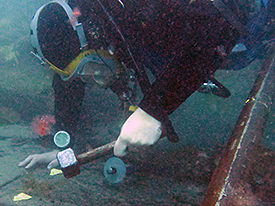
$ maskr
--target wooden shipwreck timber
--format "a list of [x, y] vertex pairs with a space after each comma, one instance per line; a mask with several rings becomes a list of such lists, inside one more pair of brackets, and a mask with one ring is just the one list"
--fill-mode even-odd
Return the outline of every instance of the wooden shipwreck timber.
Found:
[[236, 196], [242, 195], [245, 191], [246, 180], [248, 175], [249, 168], [255, 156], [255, 149], [263, 137], [266, 125], [271, 108], [274, 101], [275, 89], [275, 50], [273, 47], [264, 63], [262, 68], [259, 72], [256, 80], [240, 114], [234, 129], [219, 164], [215, 170], [208, 188], [208, 191], [201, 206], [230, 205]]

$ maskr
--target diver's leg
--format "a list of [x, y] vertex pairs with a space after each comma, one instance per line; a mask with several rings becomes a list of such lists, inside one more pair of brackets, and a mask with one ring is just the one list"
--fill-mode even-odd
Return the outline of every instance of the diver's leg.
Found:
[[55, 73], [53, 81], [53, 85], [55, 102], [55, 112], [56, 124], [55, 126], [57, 130], [64, 130], [68, 132], [71, 136], [72, 145], [74, 142], [74, 137], [76, 129], [78, 123], [85, 91], [85, 84], [80, 78], [70, 81], [63, 81], [59, 75]]

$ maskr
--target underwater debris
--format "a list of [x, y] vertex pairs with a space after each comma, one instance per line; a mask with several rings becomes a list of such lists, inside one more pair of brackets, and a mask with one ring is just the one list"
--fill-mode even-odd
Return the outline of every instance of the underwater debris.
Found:
[[15, 196], [14, 195], [13, 201], [15, 201], [28, 200], [32, 198], [33, 197], [29, 195], [24, 193], [21, 193], [19, 194]]
[[55, 123], [55, 117], [52, 115], [44, 115], [40, 117], [38, 116], [35, 118], [34, 119], [32, 123], [32, 128], [34, 132], [40, 136], [45, 136], [51, 134], [51, 131], [52, 127]]

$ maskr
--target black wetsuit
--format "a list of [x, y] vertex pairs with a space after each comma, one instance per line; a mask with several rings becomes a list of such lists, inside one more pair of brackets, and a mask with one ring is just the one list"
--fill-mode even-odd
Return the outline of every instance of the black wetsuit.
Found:
[[[115, 45], [115, 55], [129, 67], [135, 69], [144, 93], [144, 98], [138, 105], [148, 113], [162, 122], [167, 121], [169, 115], [174, 111], [194, 92], [200, 87], [206, 77], [214, 74], [223, 60], [218, 50], [219, 45], [228, 53], [232, 49], [239, 37], [241, 32], [227, 19], [223, 15], [211, 1], [201, 0], [188, 1], [176, 0], [171, 1], [149, 0], [124, 0], [123, 4], [116, 0], [74, 0], [68, 2], [72, 8], [78, 7], [83, 14], [79, 18], [83, 25], [90, 48], [99, 48], [100, 39], [104, 37], [104, 43]], [[78, 80], [71, 82], [64, 82], [56, 76], [54, 80], [56, 111], [57, 122], [72, 133], [78, 120], [84, 93], [85, 84]], [[229, 0], [226, 5], [231, 11], [236, 13], [240, 24], [245, 25], [248, 17], [247, 8], [240, 10], [241, 4]], [[104, 31], [100, 38], [93, 38], [91, 28], [96, 24], [100, 24]], [[143, 73], [145, 67], [150, 69], [156, 77], [156, 81], [151, 85]], [[170, 141], [177, 141], [173, 137]]]

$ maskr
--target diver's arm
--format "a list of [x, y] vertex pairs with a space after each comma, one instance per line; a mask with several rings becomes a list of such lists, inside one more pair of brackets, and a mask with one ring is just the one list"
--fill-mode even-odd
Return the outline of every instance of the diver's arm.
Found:
[[[154, 119], [158, 121], [154, 123], [154, 127], [145, 120], [138, 110], [132, 114], [123, 126], [114, 148], [114, 154], [118, 156], [124, 156], [126, 147], [131, 144], [146, 145], [154, 144], [161, 136], [158, 129], [155, 128], [160, 125], [164, 132], [162, 136], [167, 136], [169, 141], [176, 142], [179, 140], [174, 130], [168, 117], [173, 112], [191, 95], [201, 86], [205, 77], [214, 72], [218, 68], [219, 58], [215, 52], [214, 47], [206, 49], [205, 53], [199, 52], [194, 56], [191, 54], [180, 54], [175, 57], [168, 68], [158, 77], [149, 90], [144, 96], [143, 100], [139, 104], [140, 109], [145, 113], [146, 119]], [[145, 123], [143, 124], [135, 124], [136, 121]]]
[[[132, 144], [137, 145], [153, 145], [161, 136], [167, 136], [168, 140], [172, 142], [176, 142], [179, 140], [177, 135], [172, 126], [172, 124], [168, 117], [172, 112], [194, 92], [199, 88], [203, 81], [204, 77], [201, 73], [201, 70], [197, 69], [189, 68], [176, 61], [170, 65], [175, 66], [169, 70], [166, 70], [154, 83], [139, 105], [139, 108], [127, 119], [122, 128], [114, 148], [114, 154], [117, 156], [121, 156], [125, 155], [125, 151], [127, 146]], [[187, 73], [180, 69], [186, 69]]]

